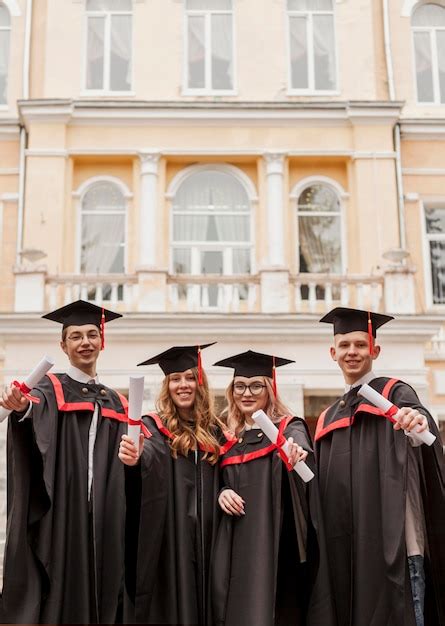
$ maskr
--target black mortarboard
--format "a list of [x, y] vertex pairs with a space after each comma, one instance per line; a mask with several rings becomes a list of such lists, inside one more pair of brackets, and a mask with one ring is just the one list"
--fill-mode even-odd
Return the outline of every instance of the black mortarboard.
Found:
[[43, 318], [63, 324], [63, 329], [72, 325], [80, 326], [90, 324], [97, 326], [102, 331], [102, 349], [104, 346], [104, 324], [115, 319], [122, 317], [122, 315], [93, 304], [83, 300], [78, 300], [42, 316]]
[[243, 353], [238, 354], [219, 361], [214, 364], [216, 366], [228, 367], [234, 369], [234, 376], [241, 376], [248, 377], [259, 376], [274, 377], [274, 368], [295, 362], [293, 360], [277, 357], [270, 355], [264, 354], [249, 350]]
[[324, 316], [320, 321], [333, 324], [334, 334], [345, 334], [356, 331], [362, 331], [368, 333], [371, 325], [372, 329], [371, 334], [375, 339], [377, 329], [394, 318], [391, 316], [373, 312], [343, 307], [337, 307]]
[[138, 366], [156, 364], [160, 366], [165, 375], [178, 372], [182, 372], [193, 368], [198, 367], [198, 371], [199, 383], [202, 384], [201, 371], [202, 373], [200, 351], [212, 345], [217, 342], [213, 342], [208, 344], [189, 346], [178, 346], [172, 347], [157, 355], [145, 361], [138, 364]]

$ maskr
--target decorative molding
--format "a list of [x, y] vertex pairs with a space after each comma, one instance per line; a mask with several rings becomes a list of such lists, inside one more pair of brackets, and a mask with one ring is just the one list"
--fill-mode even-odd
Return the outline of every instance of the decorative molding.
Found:
[[162, 154], [158, 151], [147, 151], [143, 150], [138, 153], [139, 155], [141, 166], [141, 175], [153, 175], [158, 176], [159, 162]]
[[420, 200], [420, 196], [419, 193], [415, 192], [409, 192], [404, 195], [405, 201], [406, 202], [417, 202]]
[[326, 185], [332, 189], [339, 198], [344, 199], [349, 199], [350, 195], [337, 181], [329, 177], [317, 175], [313, 175], [305, 178], [297, 182], [292, 189], [289, 197], [293, 199], [298, 199], [303, 190], [307, 187], [314, 184], [321, 183]]
[[20, 171], [18, 167], [13, 167], [11, 168], [0, 168], [0, 176], [11, 176], [18, 175]]
[[128, 188], [122, 180], [116, 177], [112, 176], [96, 176], [88, 179], [81, 184], [78, 189], [72, 192], [72, 197], [81, 199], [91, 186], [99, 182], [109, 182], [116, 185], [125, 198], [128, 199], [133, 197], [133, 194]]
[[2, 0], [3, 4], [6, 5], [12, 17], [17, 17], [21, 15], [21, 11], [18, 3], [17, 0]]
[[19, 196], [19, 194], [15, 192], [7, 192], [0, 195], [0, 201], [5, 202], [18, 202]]
[[402, 168], [402, 174], [406, 175], [417, 176], [445, 176], [445, 168]]
[[284, 174], [284, 165], [285, 161], [286, 153], [281, 151], [268, 151], [263, 153], [263, 157], [266, 165], [266, 175], [268, 176], [276, 174], [283, 176]]
[[64, 149], [37, 149], [31, 148], [25, 150], [25, 155], [28, 157], [60, 157], [67, 158], [69, 155], [68, 151]]
[[401, 121], [401, 134], [402, 140], [435, 141], [445, 141], [445, 119], [439, 119], [418, 119]]

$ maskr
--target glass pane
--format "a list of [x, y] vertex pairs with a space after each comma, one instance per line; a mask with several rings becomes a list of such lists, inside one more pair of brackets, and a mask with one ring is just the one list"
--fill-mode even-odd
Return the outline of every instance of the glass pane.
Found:
[[334, 21], [332, 16], [326, 16], [318, 15], [313, 17], [314, 59], [315, 89], [320, 90], [331, 90], [335, 89], [336, 81], [335, 53], [334, 28]]
[[104, 85], [104, 34], [105, 18], [97, 17], [88, 17], [87, 49], [87, 72], [86, 89], [103, 89]]
[[433, 102], [434, 98], [433, 77], [432, 70], [431, 51], [430, 34], [426, 32], [424, 33], [415, 32], [414, 35], [414, 41], [416, 65], [417, 91], [418, 102]]
[[87, 11], [132, 11], [132, 0], [88, 0], [86, 5]]
[[289, 11], [332, 11], [333, 9], [333, 0], [287, 0], [287, 7]]
[[88, 273], [122, 273], [124, 270], [124, 246], [123, 248], [125, 229], [125, 216], [121, 215], [84, 215], [82, 219], [81, 271]]
[[232, 0], [186, 0], [186, 6], [187, 10], [232, 10]]
[[315, 184], [305, 189], [301, 194], [298, 201], [298, 211], [325, 212], [340, 212], [340, 205], [336, 194], [327, 186], [320, 184]]
[[212, 83], [212, 89], [233, 89], [232, 29], [232, 19], [231, 15], [226, 15], [213, 15], [211, 21], [211, 61]]
[[425, 26], [438, 27], [445, 26], [445, 9], [437, 4], [425, 4], [416, 9], [412, 17], [412, 24], [415, 26]]
[[445, 234], [445, 208], [435, 208], [431, 207], [425, 209], [426, 229], [427, 234]]
[[205, 88], [205, 22], [204, 17], [198, 16], [190, 16], [188, 19], [188, 88]]
[[290, 23], [290, 45], [291, 67], [291, 87], [295, 89], [301, 89], [308, 88], [308, 62], [307, 39], [307, 18], [303, 17], [291, 17], [289, 21]]
[[202, 242], [231, 241], [250, 241], [250, 221], [248, 216], [182, 215], [174, 215], [173, 228], [173, 235], [174, 241], [193, 241]]
[[438, 65], [439, 77], [440, 99], [441, 103], [445, 103], [445, 31], [437, 31], [436, 35], [437, 41], [437, 53]]
[[116, 91], [128, 91], [131, 87], [131, 53], [132, 31], [132, 16], [120, 15], [111, 17], [111, 23], [110, 69], [110, 89]]
[[125, 200], [122, 194], [115, 184], [105, 182], [101, 182], [93, 185], [85, 194], [82, 203], [82, 209], [85, 211], [93, 211], [97, 210], [110, 212], [123, 211], [125, 210]]
[[223, 255], [222, 251], [218, 250], [216, 251], [202, 251], [201, 256], [201, 270], [202, 274], [214, 274], [223, 275]]
[[10, 14], [8, 9], [5, 5], [1, 4], [0, 5], [0, 26], [2, 27], [6, 27], [10, 26]]
[[8, 80], [9, 60], [9, 49], [10, 33], [9, 29], [4, 31], [0, 31], [0, 104], [7, 104], [7, 84]]
[[445, 304], [445, 241], [430, 241], [430, 248], [431, 270], [433, 298], [433, 304]]
[[191, 252], [190, 248], [186, 248], [180, 249], [178, 248], [173, 250], [173, 272], [176, 274], [191, 274]]
[[340, 217], [324, 217], [308, 216], [299, 218], [300, 272], [321, 273], [341, 273], [342, 266], [341, 261], [341, 240]]
[[234, 248], [232, 253], [233, 255], [233, 274], [251, 274], [251, 253], [250, 249], [242, 249]]
[[201, 211], [205, 213], [228, 211], [249, 211], [250, 207], [247, 194], [241, 183], [233, 176], [227, 173], [209, 170], [204, 172], [197, 173], [190, 176], [182, 183], [174, 199], [173, 204], [174, 210], [190, 211]]

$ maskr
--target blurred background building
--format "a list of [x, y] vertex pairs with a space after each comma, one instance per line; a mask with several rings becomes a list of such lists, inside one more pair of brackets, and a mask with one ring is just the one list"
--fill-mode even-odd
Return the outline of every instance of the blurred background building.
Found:
[[[39, 315], [80, 297], [124, 313], [126, 317], [108, 326], [107, 347], [100, 359], [100, 380], [125, 392], [136, 363], [170, 346], [219, 341], [202, 354], [220, 405], [231, 373], [210, 365], [219, 358], [251, 348], [296, 360], [278, 372], [279, 389], [286, 402], [313, 427], [317, 415], [342, 389], [342, 378], [329, 356], [330, 331], [317, 322], [321, 314], [338, 304], [391, 313], [398, 318], [379, 333], [383, 350], [375, 371], [404, 379], [414, 385], [438, 421], [445, 421], [445, 103], [445, 1], [374, 0], [2, 0], [0, 8], [0, 384], [22, 377], [46, 353], [55, 356], [59, 371], [67, 364], [58, 346], [60, 330]], [[146, 408], [152, 408], [161, 377], [161, 370], [146, 368]], [[7, 426], [0, 426], [3, 443]]]

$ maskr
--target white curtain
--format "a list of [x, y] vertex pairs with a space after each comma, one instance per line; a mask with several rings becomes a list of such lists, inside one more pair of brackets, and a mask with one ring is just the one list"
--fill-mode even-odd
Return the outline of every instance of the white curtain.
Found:
[[290, 17], [290, 44], [291, 66], [291, 80], [292, 88], [299, 89], [303, 89], [308, 88], [309, 84], [308, 79], [308, 58], [307, 35], [307, 17]]
[[1, 4], [0, 5], [0, 27], [10, 27], [10, 14], [8, 9], [5, 5]]
[[416, 9], [412, 17], [412, 25], [414, 26], [445, 27], [445, 8], [437, 4], [430, 3], [422, 5]]
[[313, 15], [314, 60], [315, 89], [320, 90], [335, 90], [336, 76], [334, 25], [333, 16]]
[[186, 0], [186, 6], [187, 10], [231, 10], [232, 6], [232, 0]]
[[287, 7], [289, 11], [333, 11], [333, 0], [288, 0]]
[[228, 14], [216, 14], [211, 16], [212, 66], [212, 89], [233, 89], [233, 61], [232, 56], [233, 52], [232, 41], [232, 16]]
[[100, 11], [104, 12], [109, 11], [132, 11], [132, 0], [87, 0], [86, 7], [87, 11]]
[[88, 17], [87, 50], [87, 76], [86, 85], [87, 89], [103, 89], [104, 85], [104, 37], [105, 17]]
[[418, 94], [418, 100], [421, 102], [434, 102], [434, 93], [432, 67], [431, 43], [430, 38], [430, 33], [426, 32], [414, 32], [414, 41], [416, 65], [417, 88]]
[[0, 30], [0, 104], [3, 104], [7, 103], [7, 85], [8, 81], [9, 59], [10, 35], [10, 30]]
[[205, 88], [205, 21], [203, 16], [188, 16], [188, 88]]
[[110, 67], [110, 89], [117, 91], [126, 91], [131, 89], [131, 52], [132, 30], [132, 17], [129, 15], [113, 15], [111, 18]]

